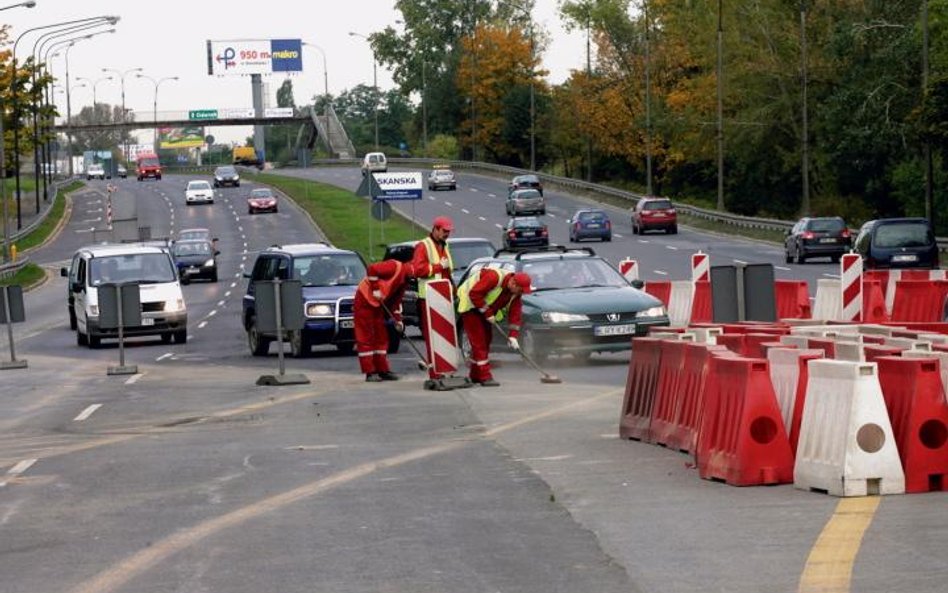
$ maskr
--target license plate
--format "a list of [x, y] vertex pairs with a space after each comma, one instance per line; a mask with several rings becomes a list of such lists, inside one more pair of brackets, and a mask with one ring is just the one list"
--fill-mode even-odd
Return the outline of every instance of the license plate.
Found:
[[340, 320], [339, 324], [340, 328], [345, 329], [350, 329], [354, 328], [354, 320], [348, 319], [344, 320]]
[[142, 319], [142, 325], [145, 326], [152, 326], [156, 323], [154, 318], [147, 318], [147, 317]]
[[655, 218], [662, 218], [666, 216], [664, 213], [654, 213], [652, 216]]
[[594, 229], [594, 228], [598, 228], [601, 226], [597, 223], [593, 223], [589, 224], [586, 224], [587, 228]]
[[836, 239], [834, 238], [821, 238], [820, 241], [820, 243], [836, 243]]
[[192, 266], [187, 269], [188, 274], [189, 273], [197, 273], [199, 269], [195, 266]]
[[531, 237], [535, 236], [535, 232], [531, 231], [525, 231], [520, 234], [524, 237]]
[[601, 326], [594, 327], [594, 335], [599, 336], [613, 336], [634, 334], [636, 330], [636, 324], [621, 324], [623, 325]]
[[917, 255], [911, 254], [901, 254], [897, 255], [892, 255], [892, 262], [914, 262], [918, 260]]

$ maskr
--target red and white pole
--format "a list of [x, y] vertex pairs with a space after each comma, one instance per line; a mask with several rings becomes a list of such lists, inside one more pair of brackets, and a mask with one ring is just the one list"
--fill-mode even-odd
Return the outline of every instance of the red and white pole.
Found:
[[453, 299], [453, 288], [450, 281], [443, 279], [427, 281], [425, 305], [427, 310], [428, 359], [432, 366], [432, 370], [439, 375], [449, 375], [457, 371], [458, 351], [458, 342], [455, 324], [455, 309]]
[[710, 281], [710, 259], [708, 255], [700, 251], [699, 251], [691, 256], [692, 277], [692, 282], [706, 282]]
[[842, 255], [841, 262], [842, 317], [841, 321], [848, 322], [862, 322], [863, 286], [862, 278], [863, 272], [863, 264], [861, 255], [854, 253]]
[[630, 282], [639, 279], [639, 268], [635, 259], [627, 258], [619, 262], [619, 272]]

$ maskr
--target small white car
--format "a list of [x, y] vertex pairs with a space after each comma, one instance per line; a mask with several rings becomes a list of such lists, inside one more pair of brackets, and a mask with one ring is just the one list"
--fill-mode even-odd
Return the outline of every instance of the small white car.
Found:
[[387, 172], [387, 159], [384, 153], [378, 152], [370, 152], [365, 155], [363, 161], [361, 168], [362, 174], [364, 176], [370, 173], [383, 172], [381, 173]]
[[106, 176], [105, 170], [102, 164], [90, 164], [87, 169], [86, 174], [87, 180], [98, 179], [104, 180]]
[[214, 189], [208, 181], [200, 180], [189, 181], [187, 188], [185, 197], [187, 206], [196, 203], [209, 203], [213, 204], [214, 200]]

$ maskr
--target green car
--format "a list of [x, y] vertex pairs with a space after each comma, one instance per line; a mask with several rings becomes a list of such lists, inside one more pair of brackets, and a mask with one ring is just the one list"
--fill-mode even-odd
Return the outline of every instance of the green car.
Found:
[[631, 337], [645, 335], [651, 326], [669, 326], [669, 318], [663, 302], [629, 283], [612, 265], [589, 248], [567, 248], [562, 245], [525, 251], [498, 251], [492, 258], [481, 258], [471, 264], [465, 276], [487, 267], [526, 273], [531, 276], [532, 293], [523, 296], [523, 325], [520, 342], [525, 353], [540, 362], [550, 355], [568, 353], [585, 360], [595, 352], [611, 352], [631, 350]]

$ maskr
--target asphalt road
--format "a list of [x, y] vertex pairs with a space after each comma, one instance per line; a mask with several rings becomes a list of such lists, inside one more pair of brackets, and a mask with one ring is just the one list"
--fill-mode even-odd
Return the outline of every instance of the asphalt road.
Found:
[[[304, 215], [285, 202], [279, 214], [247, 216], [243, 201], [250, 187], [223, 189], [215, 205], [184, 206], [185, 177], [167, 176], [160, 182], [119, 181], [116, 202], [131, 203], [156, 237], [190, 227], [209, 227], [220, 242], [222, 274], [219, 283], [194, 283], [184, 288], [189, 311], [189, 341], [183, 345], [163, 345], [156, 339], [132, 340], [125, 356], [140, 374], [122, 377], [105, 374], [119, 357], [114, 344], [95, 350], [77, 346], [66, 320], [64, 279], [57, 276], [27, 295], [27, 323], [16, 326], [18, 357], [29, 360], [29, 369], [0, 372], [0, 590], [7, 592], [442, 592], [742, 592], [802, 590], [806, 560], [830, 518], [846, 509], [837, 499], [789, 487], [737, 488], [700, 480], [686, 455], [617, 438], [617, 427], [628, 356], [594, 356], [587, 366], [566, 357], [549, 362], [564, 384], [540, 385], [536, 373], [509, 353], [498, 353], [500, 387], [426, 393], [408, 348], [393, 356], [395, 370], [405, 375], [398, 383], [365, 384], [353, 358], [321, 347], [312, 359], [287, 359], [287, 371], [307, 374], [310, 386], [258, 387], [256, 378], [276, 371], [277, 357], [251, 358], [239, 321], [242, 272], [267, 245], [319, 239]], [[854, 560], [851, 583], [845, 579], [826, 591], [942, 593], [948, 580], [948, 523], [944, 493], [883, 498]], [[699, 247], [719, 260], [783, 261], [778, 249], [682, 230], [678, 236], [633, 237], [626, 221], [617, 217], [614, 243], [592, 246], [614, 261], [630, 255], [640, 260], [645, 278], [687, 279], [689, 254]], [[415, 208], [420, 219], [453, 214], [461, 235], [499, 237], [505, 181], [462, 174], [459, 191], [431, 193]], [[103, 183], [75, 196], [70, 222], [55, 242], [32, 256], [54, 271], [90, 236], [85, 231], [101, 206]], [[565, 240], [565, 216], [582, 200], [550, 190], [552, 240]], [[358, 170], [330, 169], [297, 172], [355, 189]], [[784, 266], [790, 278], [831, 273], [830, 265]], [[854, 543], [841, 540], [827, 572], [837, 575]]]

